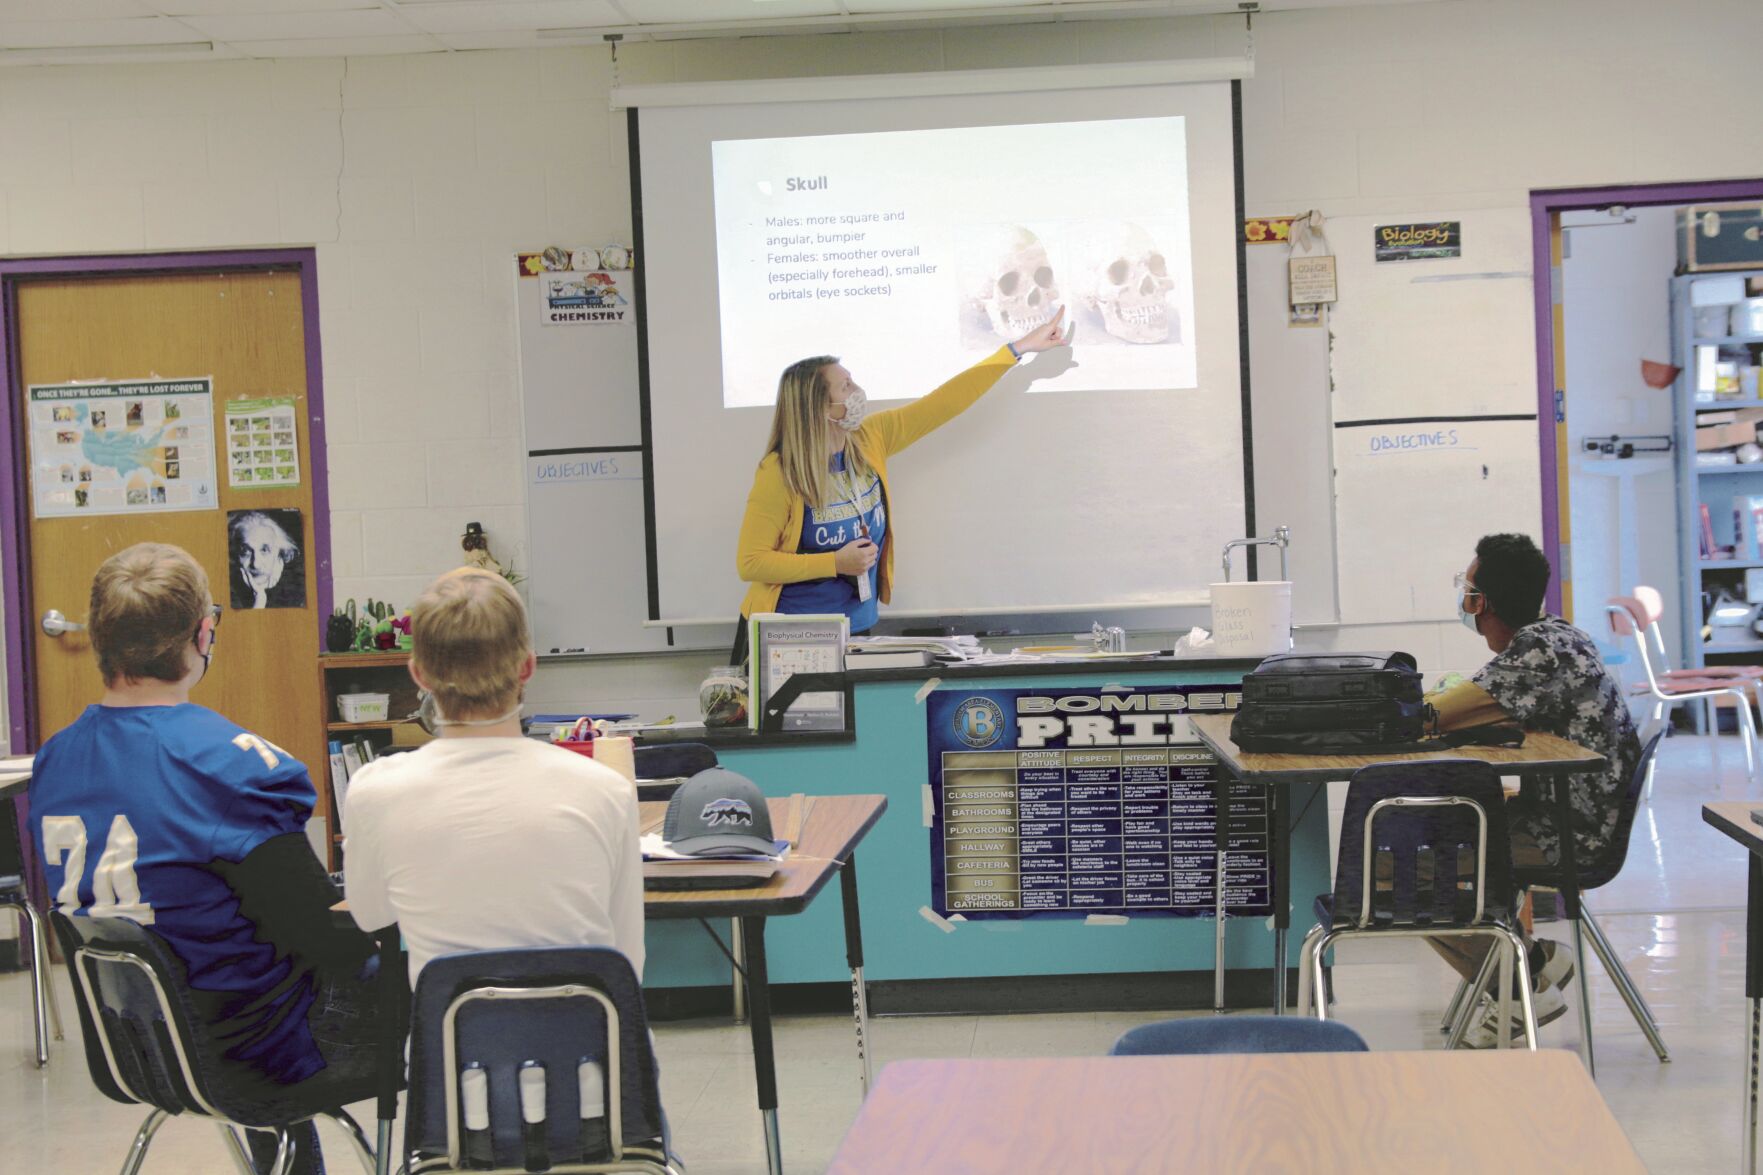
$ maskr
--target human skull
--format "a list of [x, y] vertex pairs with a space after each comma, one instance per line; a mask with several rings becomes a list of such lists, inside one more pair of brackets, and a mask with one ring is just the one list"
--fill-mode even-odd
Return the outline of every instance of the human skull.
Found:
[[977, 295], [995, 334], [1006, 341], [1014, 341], [1049, 321], [1059, 300], [1054, 271], [1046, 249], [1035, 233], [1025, 227], [1015, 226], [1007, 231], [994, 264], [989, 267], [984, 286]]
[[1180, 339], [1179, 317], [1168, 301], [1175, 281], [1169, 276], [1165, 256], [1149, 233], [1139, 225], [1126, 222], [1113, 248], [1102, 250], [1093, 265], [1090, 300], [1109, 334], [1133, 344], [1151, 344]]

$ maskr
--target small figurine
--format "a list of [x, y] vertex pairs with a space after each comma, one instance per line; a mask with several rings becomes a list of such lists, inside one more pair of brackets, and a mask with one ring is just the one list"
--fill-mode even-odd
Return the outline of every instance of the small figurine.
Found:
[[487, 534], [480, 523], [474, 521], [468, 523], [461, 540], [462, 550], [466, 553], [465, 566], [493, 572], [503, 577], [512, 585], [517, 585], [524, 579], [510, 566], [505, 566], [491, 554]]

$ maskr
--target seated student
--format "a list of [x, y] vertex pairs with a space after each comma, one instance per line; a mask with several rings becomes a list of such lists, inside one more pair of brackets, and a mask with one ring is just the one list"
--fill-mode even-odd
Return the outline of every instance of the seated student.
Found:
[[644, 962], [643, 888], [635, 790], [622, 775], [591, 759], [522, 735], [519, 718], [522, 693], [536, 666], [522, 599], [501, 575], [463, 568], [436, 579], [413, 605], [411, 677], [434, 698], [439, 737], [417, 750], [376, 760], [353, 777], [344, 816], [346, 896], [358, 925], [372, 930], [397, 922], [409, 948], [411, 985], [427, 962], [438, 955], [473, 950], [553, 945], [611, 946], [626, 954], [640, 979]]
[[[1467, 681], [1436, 692], [1427, 699], [1437, 708], [1442, 731], [1516, 720], [1524, 729], [1556, 735], [1604, 755], [1610, 764], [1605, 772], [1566, 775], [1577, 861], [1587, 862], [1610, 842], [1618, 819], [1621, 793], [1631, 779], [1640, 755], [1640, 743], [1620, 682], [1607, 671], [1590, 636], [1559, 618], [1540, 611], [1552, 568], [1530, 537], [1512, 533], [1482, 537], [1467, 571], [1458, 577], [1458, 614], [1463, 623], [1481, 636], [1496, 655]], [[1560, 836], [1554, 820], [1553, 781], [1529, 776], [1507, 807], [1514, 865], [1555, 864], [1560, 853]], [[1550, 940], [1535, 940], [1530, 953], [1538, 1024], [1556, 1020], [1566, 1009], [1564, 990], [1575, 966], [1571, 951]], [[1473, 981], [1490, 946], [1486, 939], [1433, 939], [1433, 945], [1461, 975]], [[1496, 1041], [1492, 1005], [1466, 1040], [1485, 1047]]]
[[[297, 759], [188, 698], [213, 657], [219, 616], [203, 568], [178, 547], [143, 542], [114, 555], [100, 567], [92, 583], [88, 627], [106, 693], [38, 751], [29, 792], [32, 832], [59, 910], [71, 916], [124, 916], [150, 927], [182, 961], [200, 1013], [234, 1044], [226, 1055], [239, 1063], [238, 1081], [293, 1088], [272, 1091], [299, 1102], [303, 1082], [359, 1081], [373, 1073], [372, 940], [354, 930], [334, 930], [328, 910], [338, 897], [303, 832], [317, 799], [306, 769]], [[323, 1171], [311, 1123], [296, 1131], [297, 1171]], [[248, 1136], [259, 1170], [270, 1170], [276, 1147], [273, 1132], [251, 1131]]]

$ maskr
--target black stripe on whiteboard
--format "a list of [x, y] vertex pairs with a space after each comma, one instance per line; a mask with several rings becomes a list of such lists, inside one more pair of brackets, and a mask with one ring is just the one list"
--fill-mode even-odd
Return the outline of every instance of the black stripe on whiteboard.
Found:
[[[1231, 87], [1233, 170], [1235, 219], [1232, 227], [1236, 248], [1241, 434], [1244, 501], [1244, 535], [1257, 535], [1256, 512], [1247, 272], [1246, 267], [1246, 238], [1243, 227], [1246, 216], [1244, 189], [1244, 146], [1241, 81], [1233, 78]], [[1258, 577], [1258, 547], [1251, 546], [1247, 549], [1246, 574], [1251, 580]]]
[[646, 248], [644, 240], [638, 109], [632, 106], [627, 112], [627, 129], [634, 261], [633, 272], [633, 292], [636, 314], [638, 379], [641, 449], [646, 455], [644, 466], [645, 566], [647, 586], [647, 609], [650, 620], [659, 619], [659, 595], [654, 466], [651, 450], [653, 444], [648, 326], [646, 300]]
[[1537, 413], [1471, 415], [1455, 415], [1397, 418], [1383, 418], [1336, 422], [1334, 427], [1338, 429], [1368, 427], [1397, 426], [1419, 424], [1475, 422], [1513, 422], [1537, 420]]
[[533, 450], [529, 451], [529, 457], [539, 457], [594, 453], [643, 452], [645, 446], [639, 445], [614, 446], [594, 446]]

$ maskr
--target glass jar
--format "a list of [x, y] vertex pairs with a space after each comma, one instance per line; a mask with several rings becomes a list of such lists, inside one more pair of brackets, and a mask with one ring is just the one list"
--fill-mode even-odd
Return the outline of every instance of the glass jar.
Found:
[[748, 723], [748, 680], [744, 669], [739, 666], [720, 666], [712, 669], [700, 685], [699, 702], [702, 716], [706, 727], [722, 727], [743, 726]]

